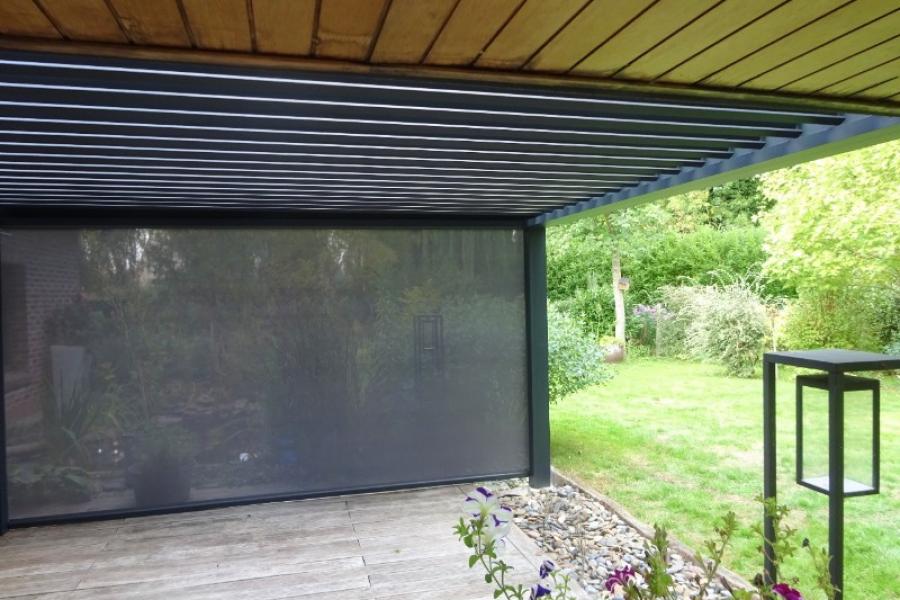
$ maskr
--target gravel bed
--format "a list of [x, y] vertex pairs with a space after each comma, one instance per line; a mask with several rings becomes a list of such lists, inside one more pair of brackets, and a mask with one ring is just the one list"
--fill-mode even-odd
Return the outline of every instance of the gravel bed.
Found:
[[[638, 572], [644, 568], [646, 538], [599, 502], [578, 489], [568, 485], [543, 489], [531, 489], [523, 480], [509, 480], [486, 484], [501, 497], [501, 502], [513, 510], [515, 524], [564, 569], [569, 570], [591, 598], [612, 599], [618, 598], [604, 589], [604, 582], [615, 569], [630, 566]], [[677, 552], [670, 552], [669, 570], [675, 581], [677, 597], [686, 600], [693, 598], [703, 580], [701, 568]], [[718, 582], [712, 582], [705, 599], [716, 600], [731, 598], [731, 594]]]

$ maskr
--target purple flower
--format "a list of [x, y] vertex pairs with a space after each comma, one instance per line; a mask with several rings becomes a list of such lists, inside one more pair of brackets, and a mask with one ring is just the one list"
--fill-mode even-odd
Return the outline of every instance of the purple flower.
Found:
[[539, 575], [541, 579], [545, 579], [556, 569], [556, 565], [553, 561], [549, 560], [544, 560], [540, 566], [539, 571]]
[[478, 487], [467, 495], [463, 502], [463, 512], [470, 517], [474, 519], [490, 514], [494, 510], [499, 507], [498, 501], [495, 495], [487, 489], [483, 487]]
[[633, 314], [636, 316], [651, 316], [655, 315], [657, 311], [656, 307], [642, 304], [638, 304], [633, 307]]
[[484, 487], [478, 487], [466, 496], [462, 505], [462, 511], [473, 522], [481, 520], [483, 527], [483, 534], [486, 542], [494, 541], [498, 542], [507, 536], [511, 527], [513, 515], [510, 509], [500, 505], [497, 496]]
[[531, 600], [535, 600], [542, 597], [546, 597], [551, 595], [552, 591], [548, 584], [544, 583], [539, 583], [531, 586]]
[[486, 520], [484, 528], [484, 535], [489, 540], [501, 540], [508, 535], [511, 527], [512, 516], [512, 512], [509, 508], [497, 505], [491, 508], [486, 516]]
[[797, 590], [784, 583], [780, 583], [773, 586], [772, 591], [776, 593], [786, 600], [803, 600], [801, 593]]
[[608, 591], [612, 592], [616, 586], [625, 586], [629, 580], [635, 577], [636, 573], [629, 565], [621, 569], [616, 569], [605, 582], [605, 586]]

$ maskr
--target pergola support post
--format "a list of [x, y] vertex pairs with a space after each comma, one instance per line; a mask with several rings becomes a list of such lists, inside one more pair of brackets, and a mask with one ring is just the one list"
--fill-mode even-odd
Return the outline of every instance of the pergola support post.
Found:
[[[8, 520], [9, 516], [8, 507], [8, 484], [6, 438], [6, 400], [4, 374], [2, 344], [0, 344], [0, 537], [8, 531]], [[2, 338], [2, 325], [0, 325], [0, 338]], [[2, 311], [2, 301], [0, 301], [0, 311]], [[0, 286], [2, 286], [2, 281], [0, 281]]]
[[548, 487], [551, 483], [549, 407], [548, 345], [547, 308], [546, 242], [544, 226], [525, 228], [524, 235], [526, 274], [526, 295], [530, 417], [530, 486], [535, 487]]
[[831, 583], [836, 589], [835, 600], [841, 600], [843, 596], [844, 494], [844, 376], [842, 372], [830, 371], [828, 375], [828, 392], [829, 396], [828, 419], [829, 475], [829, 546]]
[[[776, 363], [765, 356], [763, 366], [763, 421], [764, 455], [763, 459], [764, 481], [764, 499], [776, 499]], [[773, 519], [767, 512], [764, 516], [764, 578], [766, 583], [773, 584], [777, 579], [777, 572], [774, 546], [775, 538], [775, 529]]]

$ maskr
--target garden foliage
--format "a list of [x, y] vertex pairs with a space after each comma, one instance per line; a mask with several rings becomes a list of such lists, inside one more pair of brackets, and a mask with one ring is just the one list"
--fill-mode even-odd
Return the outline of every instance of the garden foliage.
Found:
[[[679, 326], [679, 322], [695, 319], [671, 314], [666, 336], [652, 337], [643, 306], [654, 306], [664, 299], [670, 310], [691, 312], [670, 288], [689, 284], [700, 288], [686, 291], [695, 305], [715, 290], [723, 291], [719, 281], [752, 281], [776, 327], [772, 339], [778, 349], [833, 347], [880, 351], [900, 346], [900, 142], [893, 142], [697, 192], [687, 193], [657, 204], [631, 208], [550, 230], [548, 245], [548, 282], [550, 299], [581, 323], [585, 332], [598, 339], [613, 334], [614, 314], [609, 272], [613, 247], [621, 253], [623, 275], [631, 281], [626, 297], [626, 336], [631, 348], [676, 356], [715, 357], [735, 373], [748, 373], [765, 330], [756, 301], [734, 289], [723, 297], [721, 310], [711, 302], [700, 320], [705, 325]], [[702, 337], [698, 331], [711, 331], [714, 322], [718, 332]], [[688, 347], [684, 338], [690, 328], [692, 341]], [[666, 348], [655, 348], [660, 338]], [[741, 325], [741, 314], [749, 319]]]
[[[624, 237], [621, 243], [623, 272], [630, 280], [630, 288], [626, 295], [626, 312], [631, 313], [636, 304], [656, 304], [661, 299], [660, 288], [687, 280], [703, 284], [713, 284], [723, 273], [737, 277], [754, 277], [760, 273], [765, 259], [763, 249], [764, 233], [757, 227], [748, 225], [722, 230], [703, 225], [694, 231], [683, 233], [677, 231], [668, 216], [648, 211], [639, 218], [646, 221], [641, 229]], [[552, 228], [548, 246], [548, 282], [550, 299], [561, 302], [561, 306], [580, 320], [588, 331], [597, 338], [612, 335], [614, 323], [613, 300], [609, 278], [610, 250], [602, 241], [603, 231], [592, 232], [587, 230], [560, 235]], [[781, 292], [781, 288], [774, 281], [766, 292], [772, 294]]]
[[610, 373], [603, 361], [603, 353], [596, 341], [586, 334], [576, 320], [551, 303], [548, 308], [549, 346], [549, 380], [550, 400], [554, 402], [590, 385], [600, 383], [609, 377]]
[[666, 286], [660, 289], [665, 309], [660, 318], [661, 351], [671, 356], [713, 361], [722, 364], [728, 373], [737, 376], [752, 376], [761, 359], [769, 330], [768, 319], [764, 305], [752, 286], [742, 281], [727, 284], [680, 286]]
[[767, 235], [765, 272], [767, 277], [780, 280], [797, 291], [797, 297], [790, 305], [784, 332], [784, 344], [791, 348], [831, 346], [881, 350], [900, 330], [900, 169], [900, 141], [884, 144], [770, 173], [764, 177], [764, 188], [778, 203], [761, 219]]

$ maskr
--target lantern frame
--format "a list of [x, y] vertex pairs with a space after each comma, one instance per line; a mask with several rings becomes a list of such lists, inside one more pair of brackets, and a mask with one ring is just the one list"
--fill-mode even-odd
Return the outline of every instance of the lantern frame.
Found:
[[[844, 477], [843, 486], [836, 492], [844, 497], [851, 497], [878, 494], [880, 490], [880, 381], [876, 379], [856, 376], [844, 375], [841, 387], [841, 396], [847, 392], [870, 391], [872, 395], [872, 422], [871, 485]], [[796, 376], [796, 483], [804, 487], [827, 495], [831, 494], [830, 476], [805, 477], [804, 466], [803, 408], [804, 404], [803, 388], [808, 387], [825, 391], [829, 391], [829, 382], [827, 374]], [[832, 410], [833, 406], [828, 406], [828, 412]]]
[[[827, 380], [828, 400], [828, 423], [829, 473], [830, 479], [844, 481], [844, 391], [849, 372], [900, 370], [900, 356], [841, 349], [803, 350], [767, 352], [763, 356], [763, 498], [777, 504], [776, 389], [777, 385], [776, 366], [780, 364], [824, 372]], [[832, 585], [837, 589], [834, 600], [842, 600], [844, 556], [844, 503], [846, 495], [835, 490], [828, 490], [828, 552], [830, 556], [830, 576]], [[770, 511], [763, 511], [763, 582], [772, 585], [778, 580], [775, 521]]]

